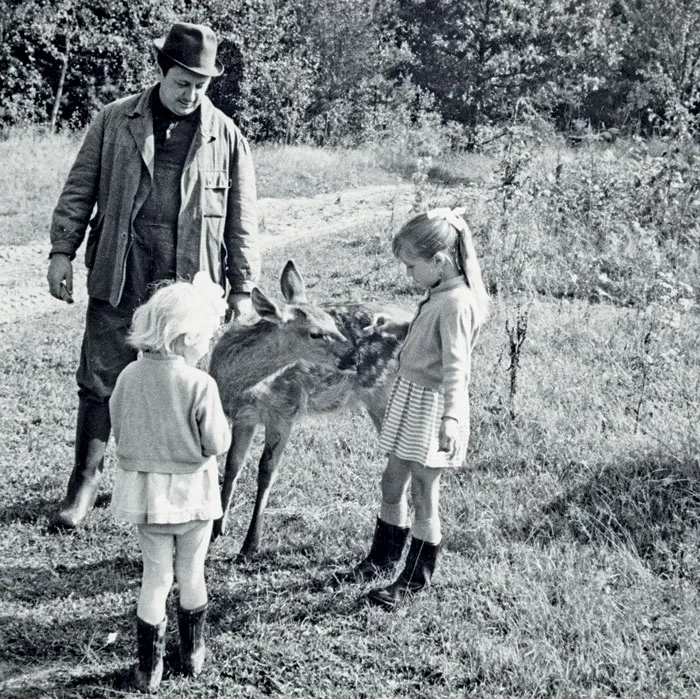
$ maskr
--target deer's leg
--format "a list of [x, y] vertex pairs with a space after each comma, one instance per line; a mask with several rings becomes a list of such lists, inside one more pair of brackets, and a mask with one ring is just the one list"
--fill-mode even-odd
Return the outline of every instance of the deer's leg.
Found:
[[366, 393], [362, 398], [363, 402], [368, 413], [377, 432], [380, 433], [384, 417], [386, 406], [388, 402], [391, 386], [381, 385]]
[[245, 463], [246, 456], [255, 430], [255, 425], [233, 423], [232, 428], [232, 442], [226, 457], [225, 469], [221, 492], [223, 514], [222, 518], [214, 521], [211, 538], [213, 542], [221, 535], [226, 533], [230, 508], [237, 480]]
[[239, 560], [246, 560], [252, 557], [258, 550], [261, 537], [263, 515], [268, 501], [270, 490], [277, 479], [284, 449], [291, 433], [292, 423], [283, 422], [275, 425], [266, 427], [265, 436], [265, 445], [258, 469], [258, 485], [256, 501], [250, 525], [239, 556]]

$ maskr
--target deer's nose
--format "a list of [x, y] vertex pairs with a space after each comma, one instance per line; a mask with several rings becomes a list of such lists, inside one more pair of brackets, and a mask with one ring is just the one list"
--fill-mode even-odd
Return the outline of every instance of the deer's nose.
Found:
[[345, 336], [338, 331], [335, 331], [331, 333], [330, 332], [329, 337], [340, 342], [347, 342], [348, 340]]

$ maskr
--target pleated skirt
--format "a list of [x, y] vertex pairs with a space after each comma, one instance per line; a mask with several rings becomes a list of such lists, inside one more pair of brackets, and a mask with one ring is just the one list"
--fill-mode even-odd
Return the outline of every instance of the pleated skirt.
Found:
[[385, 452], [406, 460], [417, 462], [429, 468], [456, 468], [464, 463], [469, 436], [469, 408], [467, 403], [459, 417], [460, 436], [458, 450], [453, 458], [449, 459], [447, 453], [438, 451], [439, 429], [444, 410], [444, 400], [441, 392], [420, 386], [398, 376], [392, 389], [385, 413], [380, 438], [380, 446]]

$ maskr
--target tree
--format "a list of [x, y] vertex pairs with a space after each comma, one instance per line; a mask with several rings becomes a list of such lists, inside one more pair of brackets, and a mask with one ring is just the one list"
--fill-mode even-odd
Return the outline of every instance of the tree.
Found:
[[697, 29], [700, 24], [700, 0], [628, 0], [619, 4], [617, 13], [628, 28], [627, 40], [624, 49], [624, 61], [621, 67], [619, 85], [626, 106], [636, 115], [643, 130], [672, 121], [677, 117], [696, 116], [700, 110], [700, 36]]
[[551, 114], [563, 104], [573, 106], [581, 104], [588, 91], [599, 87], [618, 60], [615, 44], [609, 40], [613, 25], [609, 0], [472, 0], [398, 0], [401, 25], [396, 36], [410, 47], [414, 59], [402, 67], [420, 86], [432, 93], [444, 118], [470, 125], [507, 119], [520, 99], [527, 98], [537, 109]]

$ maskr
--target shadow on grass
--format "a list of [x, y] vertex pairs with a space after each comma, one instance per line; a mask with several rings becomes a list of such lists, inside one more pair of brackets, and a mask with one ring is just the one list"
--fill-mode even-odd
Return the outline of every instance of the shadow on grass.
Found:
[[[103, 697], [114, 692], [135, 692], [132, 669], [136, 662], [136, 635], [134, 609], [125, 609], [122, 613], [113, 615], [88, 615], [83, 619], [71, 619], [65, 623], [51, 623], [0, 615], [0, 695], [5, 699], [14, 698], [31, 699], [50, 696], [73, 697]], [[174, 609], [171, 601], [169, 605], [169, 623], [166, 640], [163, 681], [181, 676], [177, 625], [174, 621]]]
[[31, 524], [36, 524], [45, 519], [53, 513], [57, 507], [58, 503], [52, 500], [45, 498], [39, 497], [9, 503], [0, 508], [0, 524], [10, 524], [14, 523]]
[[560, 496], [548, 502], [523, 520], [504, 525], [509, 536], [544, 543], [556, 538], [569, 537], [582, 544], [604, 542], [626, 546], [637, 553], [653, 572], [659, 575], [678, 575], [682, 577], [700, 577], [700, 564], [696, 550], [700, 533], [700, 472], [696, 458], [678, 459], [662, 454], [651, 454], [614, 465], [580, 466], [583, 479]]
[[244, 627], [249, 624], [308, 623], [313, 624], [355, 616], [366, 608], [366, 595], [370, 588], [381, 582], [390, 583], [390, 578], [364, 585], [351, 583], [339, 584], [333, 582], [333, 573], [355, 564], [357, 560], [349, 560], [348, 565], [339, 565], [337, 560], [319, 560], [315, 549], [310, 547], [287, 545], [278, 548], [261, 551], [255, 558], [244, 563], [229, 563], [224, 558], [209, 561], [210, 579], [223, 580], [224, 585], [210, 592], [209, 619], [213, 626], [223, 629]]
[[0, 689], [3, 699], [45, 699], [49, 697], [58, 697], [76, 699], [103, 698], [108, 695], [135, 692], [132, 683], [131, 668], [126, 666], [120, 669], [108, 670], [103, 673], [93, 672], [76, 676], [66, 669], [55, 669], [52, 673], [51, 668], [34, 672], [31, 667], [26, 669], [24, 674], [11, 677], [4, 685], [0, 681]]
[[80, 598], [92, 598], [100, 593], [114, 591], [122, 584], [131, 586], [133, 580], [141, 581], [141, 560], [123, 555], [89, 564], [70, 567], [60, 564], [50, 569], [18, 566], [0, 567], [0, 600], [37, 604], [49, 601], [59, 601], [67, 597]]
[[[48, 523], [48, 519], [58, 510], [61, 504], [61, 500], [51, 500], [44, 497], [37, 497], [13, 502], [0, 508], [0, 524], [10, 524], [14, 523], [29, 524], [42, 524], [46, 526], [47, 533], [53, 531]], [[102, 493], [97, 496], [94, 508], [99, 509], [107, 507], [110, 502], [110, 494]]]

